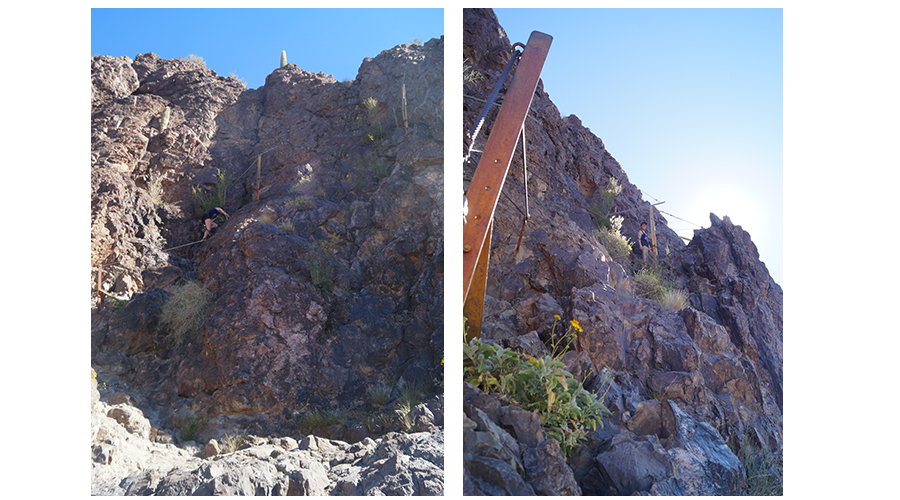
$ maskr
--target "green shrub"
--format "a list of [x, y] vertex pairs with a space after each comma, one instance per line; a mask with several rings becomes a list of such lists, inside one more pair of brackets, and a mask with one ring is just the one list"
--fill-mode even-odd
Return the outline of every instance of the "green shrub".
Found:
[[594, 204], [591, 208], [591, 212], [598, 229], [612, 229], [616, 232], [619, 232], [621, 228], [621, 216], [618, 225], [618, 230], [613, 227], [613, 218], [611, 218], [610, 213], [614, 212], [616, 196], [622, 192], [622, 187], [615, 178], [611, 177], [606, 186], [600, 191], [601, 197], [599, 204]]
[[400, 429], [404, 432], [410, 432], [413, 427], [413, 420], [410, 415], [412, 407], [411, 403], [407, 401], [399, 402], [394, 412], [396, 416], [396, 421]]
[[388, 172], [389, 164], [383, 159], [374, 154], [372, 156], [371, 162], [367, 165], [366, 170], [374, 174], [379, 178], [382, 178], [386, 176]]
[[378, 384], [371, 386], [367, 390], [370, 404], [375, 408], [380, 408], [386, 405], [390, 400], [392, 391], [390, 387], [382, 382], [379, 382]]
[[400, 389], [400, 403], [409, 403], [412, 407], [422, 403], [425, 395], [428, 393], [428, 388], [426, 383], [421, 380], [413, 380], [411, 381], [407, 381]]
[[180, 437], [182, 442], [192, 441], [196, 440], [200, 431], [208, 425], [208, 421], [206, 418], [199, 415], [193, 415], [188, 418], [186, 425], [180, 430]]
[[291, 198], [284, 202], [286, 207], [297, 207], [302, 209], [305, 208], [311, 208], [314, 201], [314, 197], [307, 195], [300, 195]]
[[621, 193], [623, 188], [614, 177], [610, 177], [606, 186], [601, 192], [601, 205], [602, 209], [608, 212], [614, 209], [615, 198]]
[[598, 240], [606, 249], [612, 259], [617, 262], [622, 263], [627, 262], [632, 250], [632, 243], [629, 238], [621, 234], [618, 230], [614, 231], [606, 227], [601, 229], [595, 229], [593, 233]]
[[574, 378], [558, 358], [547, 356], [540, 359], [515, 352], [474, 339], [464, 344], [464, 374], [466, 381], [478, 387], [484, 392], [498, 394], [513, 404], [537, 414], [546, 433], [558, 441], [566, 457], [586, 437], [588, 428], [596, 429], [598, 422], [602, 428], [602, 416], [610, 413], [600, 398], [584, 389], [582, 383]]
[[182, 345], [187, 335], [197, 330], [205, 319], [211, 299], [212, 294], [202, 283], [195, 281], [189, 281], [184, 284], [173, 288], [161, 309], [159, 321], [161, 327], [169, 332], [169, 340], [174, 347]]
[[653, 300], [665, 307], [678, 310], [687, 306], [688, 300], [687, 294], [682, 290], [676, 288], [672, 279], [666, 276], [663, 267], [659, 265], [649, 265], [636, 272], [633, 278], [636, 293], [640, 296]]
[[310, 268], [311, 280], [314, 285], [324, 291], [328, 292], [333, 288], [335, 273], [333, 262], [334, 249], [337, 243], [337, 236], [331, 236], [331, 237], [315, 241], [310, 245], [310, 249], [307, 253], [307, 261]]
[[203, 58], [194, 54], [190, 54], [186, 57], [187, 61], [201, 66], [206, 66], [205, 62]]
[[246, 87], [247, 85], [245, 80], [237, 75], [236, 73], [232, 72], [231, 71], [228, 78], [234, 80], [239, 83]]
[[287, 233], [293, 233], [295, 229], [291, 219], [286, 219], [277, 226], [280, 231]]
[[375, 98], [369, 97], [362, 101], [363, 106], [366, 110], [366, 120], [367, 124], [363, 123], [365, 138], [370, 142], [375, 142], [379, 141], [385, 137], [386, 133], [382, 125], [378, 112], [378, 102]]
[[366, 415], [364, 424], [370, 433], [377, 434], [390, 431], [396, 421], [397, 413], [392, 413], [388, 411], [375, 412], [377, 413]]
[[195, 210], [195, 215], [199, 216], [211, 209], [217, 207], [227, 207], [227, 192], [231, 182], [230, 174], [218, 168], [215, 177], [215, 190], [211, 193], [199, 186], [192, 186], [192, 194], [199, 205]]
[[783, 464], [779, 454], [756, 446], [751, 443], [745, 438], [741, 453], [741, 461], [747, 474], [748, 496], [783, 496]]
[[661, 266], [652, 264], [642, 268], [636, 272], [633, 278], [638, 295], [655, 301], [660, 302], [667, 289], [673, 288], [667, 285]]
[[296, 427], [297, 434], [314, 434], [318, 430], [333, 425], [345, 422], [349, 416], [346, 411], [336, 410], [325, 410], [313, 409], [302, 416], [297, 420]]

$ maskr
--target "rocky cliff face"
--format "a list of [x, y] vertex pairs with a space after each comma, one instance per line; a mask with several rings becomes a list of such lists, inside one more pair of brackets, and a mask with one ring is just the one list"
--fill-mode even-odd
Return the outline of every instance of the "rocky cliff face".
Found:
[[[614, 203], [624, 213], [623, 234], [636, 234], [649, 206], [604, 145], [575, 116], [561, 117], [540, 83], [526, 123], [531, 218], [527, 222], [520, 250], [516, 251], [525, 203], [520, 145], [495, 216], [482, 338], [537, 356], [544, 353], [556, 315], [578, 321], [583, 330], [564, 360], [590, 390], [599, 391], [604, 379], [613, 383], [605, 402], [613, 412], [603, 429], [593, 433], [553, 480], [586, 494], [740, 494], [746, 487], [745, 472], [734, 454], [750, 444], [779, 450], [782, 442], [783, 329], [782, 292], [761, 261], [749, 235], [726, 217], [711, 216], [711, 227], [698, 231], [686, 246], [657, 212], [655, 218], [662, 271], [688, 296], [688, 308], [672, 310], [637, 294], [633, 272], [642, 265], [637, 254], [616, 262], [593, 234], [592, 207], [599, 202], [601, 189], [613, 177], [623, 188]], [[541, 437], [509, 446], [522, 431], [503, 416], [513, 410], [489, 395], [466, 396], [467, 434], [465, 456], [466, 491], [473, 494], [540, 492], [534, 483], [548, 467], [525, 460]], [[486, 99], [513, 51], [492, 10], [465, 9], [463, 55], [482, 78], [464, 86], [464, 134], [469, 132]], [[464, 168], [469, 179], [477, 164], [477, 155]], [[491, 112], [482, 135], [488, 134], [496, 112]]]
[[[343, 83], [289, 64], [272, 72], [258, 90], [184, 60], [164, 60], [151, 53], [135, 57], [92, 57], [91, 134], [92, 217], [91, 240], [92, 365], [110, 394], [122, 394], [151, 421], [157, 441], [172, 444], [191, 419], [204, 419], [197, 443], [239, 432], [288, 436], [303, 417], [328, 412], [358, 415], [356, 422], [321, 427], [320, 434], [350, 442], [378, 439], [391, 427], [373, 417], [366, 423], [360, 412], [374, 412], [370, 387], [384, 388], [388, 402], [413, 385], [419, 393], [442, 392], [443, 330], [443, 39], [419, 45], [401, 45], [362, 62], [357, 79]], [[198, 328], [177, 343], [160, 319], [160, 311], [177, 286], [189, 280], [199, 281], [211, 296]], [[197, 215], [199, 199], [227, 186], [224, 208], [231, 216], [212, 237], [202, 242], [203, 226]], [[434, 434], [443, 423], [435, 404], [415, 430]], [[102, 447], [95, 428], [92, 432], [96, 455]]]

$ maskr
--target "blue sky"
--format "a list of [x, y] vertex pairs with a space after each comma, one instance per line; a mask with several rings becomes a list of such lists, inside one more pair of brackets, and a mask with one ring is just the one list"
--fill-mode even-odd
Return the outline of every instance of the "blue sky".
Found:
[[278, 67], [282, 50], [286, 51], [288, 61], [307, 71], [328, 73], [340, 81], [355, 79], [363, 58], [376, 56], [382, 51], [418, 38], [423, 42], [444, 35], [443, 9], [91, 9], [91, 55], [128, 56], [132, 58], [141, 53], [153, 52], [165, 59], [184, 58], [191, 54], [201, 56], [208, 67], [221, 76], [229, 76], [233, 73], [244, 80], [249, 88], [257, 88], [265, 84], [265, 77]]
[[689, 239], [698, 225], [709, 226], [709, 213], [726, 216], [749, 232], [774, 280], [782, 285], [783, 207], [783, 26], [781, 9], [494, 9], [511, 42], [526, 43], [531, 31], [541, 31], [554, 37], [542, 74], [543, 86], [563, 117], [574, 113], [605, 145], [649, 202], [666, 201], [657, 208], [682, 220], [666, 215], [670, 227]]

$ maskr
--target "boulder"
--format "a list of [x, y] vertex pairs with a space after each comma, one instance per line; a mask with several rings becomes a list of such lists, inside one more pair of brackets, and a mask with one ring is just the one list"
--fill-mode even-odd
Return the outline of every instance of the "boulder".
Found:
[[[485, 495], [580, 495], [581, 491], [558, 443], [543, 432], [539, 417], [533, 413], [511, 405], [504, 405], [494, 396], [485, 394], [466, 382], [464, 400], [465, 420], [473, 422], [464, 431], [464, 487], [466, 494]], [[486, 413], [482, 408], [486, 408], [490, 413]]]
[[95, 494], [114, 495], [309, 495], [319, 496], [343, 494], [356, 495], [442, 495], [444, 490], [443, 428], [433, 426], [429, 432], [407, 434], [391, 433], [376, 440], [367, 438], [356, 444], [308, 436], [299, 443], [290, 437], [272, 437], [246, 436], [242, 449], [223, 455], [218, 439], [210, 439], [202, 451], [149, 441], [140, 410], [124, 403], [110, 407], [100, 400], [92, 411], [92, 425], [96, 430], [92, 443], [92, 490]]

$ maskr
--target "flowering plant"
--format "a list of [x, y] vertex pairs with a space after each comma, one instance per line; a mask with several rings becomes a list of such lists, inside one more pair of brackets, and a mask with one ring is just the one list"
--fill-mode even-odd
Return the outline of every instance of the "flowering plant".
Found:
[[[559, 358], [582, 330], [578, 322], [572, 319], [566, 334], [554, 343], [554, 351], [558, 350], [559, 344], [567, 338], [567, 344], [559, 353], [538, 358], [520, 354], [502, 347], [482, 342], [476, 337], [464, 344], [464, 374], [466, 381], [478, 387], [485, 392], [497, 394], [515, 405], [538, 414], [544, 431], [558, 441], [566, 457], [586, 437], [589, 427], [595, 430], [598, 422], [602, 428], [602, 415], [611, 413], [596, 395], [584, 389], [582, 383], [573, 377]], [[562, 319], [556, 315], [557, 322]]]

